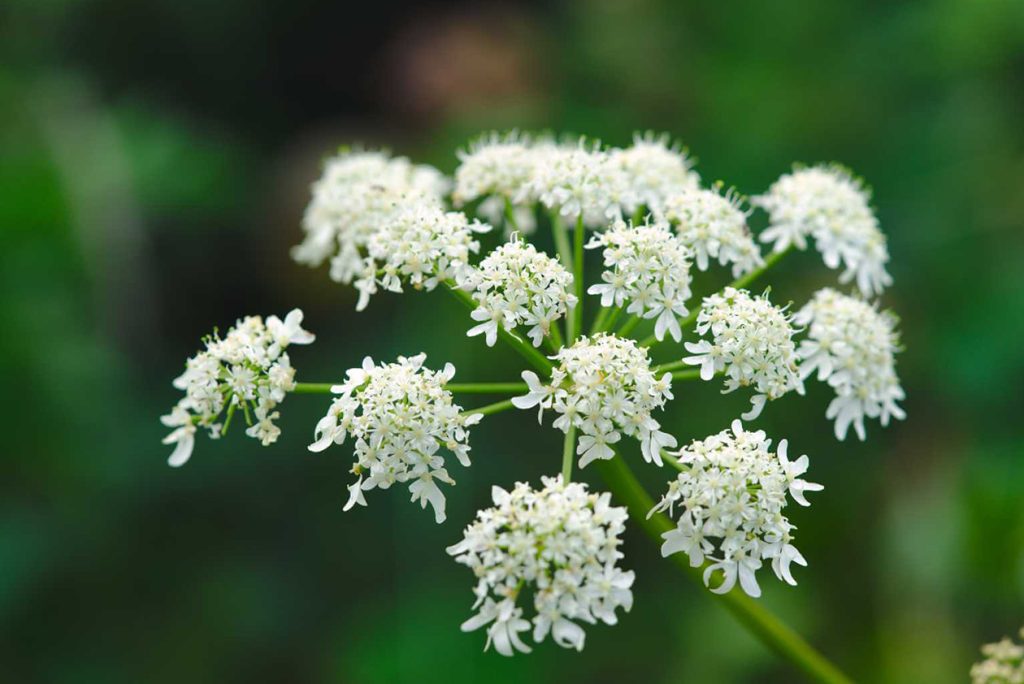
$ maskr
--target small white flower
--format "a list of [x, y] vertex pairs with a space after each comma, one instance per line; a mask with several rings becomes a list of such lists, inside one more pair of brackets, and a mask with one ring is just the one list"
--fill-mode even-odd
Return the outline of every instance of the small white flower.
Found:
[[791, 390], [803, 393], [804, 387], [797, 365], [798, 358], [793, 340], [794, 330], [785, 311], [773, 305], [765, 296], [753, 297], [746, 291], [728, 287], [720, 293], [705, 298], [697, 321], [696, 331], [702, 335], [711, 333], [712, 341], [685, 342], [685, 349], [693, 355], [683, 358], [684, 363], [701, 367], [702, 380], [711, 380], [717, 372], [725, 375], [725, 394], [743, 387], [752, 387], [756, 393], [751, 399], [752, 409], [742, 416], [744, 420], [754, 420], [761, 412], [767, 399], [776, 399]]
[[510, 241], [494, 250], [475, 268], [466, 269], [459, 279], [459, 286], [471, 293], [478, 306], [471, 314], [472, 319], [481, 323], [467, 331], [469, 336], [484, 334], [488, 347], [495, 344], [499, 328], [511, 331], [520, 325], [531, 325], [528, 335], [535, 346], [540, 346], [544, 338], [550, 334], [551, 326], [577, 304], [577, 299], [573, 292], [573, 276], [560, 263], [514, 235]]
[[677, 342], [682, 338], [678, 318], [687, 316], [686, 301], [691, 297], [690, 250], [662, 224], [645, 223], [637, 227], [618, 220], [610, 230], [596, 234], [586, 247], [593, 249], [602, 248], [605, 270], [601, 276], [602, 282], [592, 285], [586, 292], [601, 297], [601, 306], [606, 307], [628, 305], [625, 311], [650, 319], [656, 319], [655, 331], [656, 339], [663, 340], [667, 331]]
[[779, 178], [765, 194], [751, 199], [752, 203], [768, 212], [771, 224], [760, 236], [761, 241], [774, 243], [774, 251], [781, 251], [792, 245], [801, 250], [807, 249], [807, 237], [813, 237], [826, 265], [833, 269], [845, 267], [839, 279], [842, 284], [854, 281], [865, 296], [880, 294], [893, 280], [886, 270], [889, 255], [885, 237], [870, 206], [870, 190], [848, 170], [837, 164], [798, 169]]
[[463, 414], [444, 386], [454, 376], [455, 368], [448, 363], [441, 372], [423, 368], [425, 353], [412, 357], [399, 357], [398, 362], [376, 366], [370, 357], [365, 358], [360, 368], [347, 370], [347, 381], [331, 389], [338, 395], [315, 428], [315, 441], [307, 448], [318, 453], [333, 444], [343, 444], [349, 436], [353, 439], [356, 459], [352, 470], [358, 481], [348, 487], [349, 495], [345, 511], [356, 505], [367, 505], [362, 492], [378, 488], [385, 489], [396, 483], [408, 483], [413, 502], [419, 501], [422, 507], [432, 506], [438, 524], [445, 520], [445, 497], [436, 483], [455, 484], [446, 469], [440, 449], [445, 448], [454, 455], [463, 466], [469, 466], [468, 428], [482, 418], [481, 414]]
[[321, 178], [312, 186], [312, 198], [303, 218], [304, 241], [292, 250], [292, 257], [300, 263], [316, 267], [329, 258], [331, 262], [330, 276], [337, 281], [348, 285], [363, 271], [366, 246], [372, 236], [404, 208], [416, 203], [440, 208], [449, 182], [433, 167], [412, 164], [407, 158], [391, 157], [383, 151], [343, 151], [327, 161]]
[[[1001, 641], [983, 645], [980, 650], [985, 659], [971, 666], [970, 675], [972, 684], [1018, 684], [1024, 681], [1024, 647], [1005, 636]], [[1024, 639], [1024, 628], [1020, 632], [1020, 638]]]
[[[582, 650], [586, 634], [579, 623], [616, 625], [618, 609], [631, 610], [634, 572], [622, 570], [617, 564], [623, 555], [618, 549], [628, 514], [624, 508], [611, 506], [609, 493], [589, 493], [584, 483], [565, 484], [560, 476], [542, 478], [543, 489], [535, 490], [525, 483], [518, 483], [510, 492], [498, 487], [491, 488], [494, 507], [478, 512], [476, 520], [465, 529], [463, 539], [447, 549], [457, 562], [469, 567], [477, 578], [475, 607], [477, 614], [461, 626], [464, 632], [487, 626], [487, 648], [493, 645], [502, 656], [531, 651], [518, 634], [529, 631], [532, 623], [532, 640], [540, 644], [549, 634], [560, 647]], [[535, 614], [528, 620], [518, 601], [525, 592], [531, 597]]]
[[844, 440], [851, 423], [862, 442], [866, 437], [864, 418], [878, 418], [882, 426], [887, 426], [891, 418], [904, 419], [906, 414], [898, 404], [905, 396], [895, 370], [895, 355], [899, 347], [899, 338], [895, 330], [896, 320], [892, 314], [879, 312], [875, 306], [827, 288], [817, 292], [809, 303], [795, 315], [794, 322], [808, 328], [808, 338], [802, 341], [798, 351], [801, 362], [801, 374], [805, 378], [817, 372], [818, 380], [825, 381], [834, 389], [836, 396], [827, 408], [826, 417], [835, 420], [835, 434], [838, 440]]
[[577, 446], [580, 468], [596, 459], [611, 459], [615, 453], [609, 445], [618, 442], [622, 433], [640, 440], [644, 460], [662, 465], [660, 450], [664, 447], [674, 447], [677, 443], [672, 436], [660, 430], [660, 424], [651, 415], [653, 411], [662, 407], [671, 396], [671, 374], [667, 373], [657, 379], [651, 369], [647, 351], [631, 340], [604, 333], [589, 337], [582, 337], [569, 347], [564, 347], [553, 357], [558, 363], [548, 383], [542, 383], [535, 373], [528, 371], [521, 373], [529, 388], [528, 394], [511, 400], [517, 408], [526, 409], [538, 406], [540, 420], [545, 409], [551, 409], [561, 416], [552, 425], [565, 433], [574, 425], [580, 430], [581, 437]]
[[625, 210], [637, 205], [627, 174], [620, 165], [614, 162], [609, 152], [600, 149], [599, 145], [580, 140], [577, 144], [545, 148], [543, 159], [537, 164], [528, 195], [537, 199], [550, 210], [556, 212], [565, 220], [574, 222], [581, 216], [585, 226], [592, 228], [604, 227], [616, 219], [621, 219]]
[[236, 322], [222, 339], [217, 332], [204, 338], [205, 349], [186, 361], [186, 371], [172, 382], [174, 387], [186, 393], [168, 415], [161, 418], [165, 426], [176, 428], [162, 442], [176, 445], [168, 464], [177, 467], [188, 461], [193, 450], [197, 427], [206, 428], [215, 439], [225, 427], [237, 412], [242, 414], [249, 427], [245, 433], [267, 446], [277, 440], [281, 430], [273, 423], [280, 416], [274, 409], [294, 387], [294, 370], [285, 349], [292, 344], [310, 344], [316, 336], [301, 328], [303, 312], [294, 308], [283, 320], [271, 315], [265, 322], [259, 316], [250, 316]]
[[622, 208], [629, 214], [645, 206], [656, 216], [663, 217], [668, 198], [683, 191], [695, 189], [699, 186], [699, 175], [692, 170], [692, 162], [678, 146], [670, 144], [670, 137], [666, 134], [659, 135], [649, 132], [643, 135], [635, 134], [632, 146], [622, 149], [613, 149], [609, 151], [612, 163], [620, 167], [626, 177], [630, 191], [628, 196], [632, 203]]
[[770, 560], [776, 576], [791, 585], [796, 584], [790, 569], [792, 563], [806, 566], [806, 560], [792, 544], [794, 527], [784, 515], [788, 495], [802, 505], [809, 505], [802, 493], [822, 490], [821, 485], [798, 479], [807, 469], [807, 456], [802, 456], [792, 464], [786, 459], [786, 440], [780, 442], [777, 455], [770, 450], [771, 442], [762, 431], [748, 432], [737, 419], [730, 429], [691, 444], [678, 452], [681, 473], [669, 484], [667, 492], [651, 512], [666, 511], [673, 516], [679, 511], [675, 528], [663, 534], [662, 555], [666, 557], [674, 553], [687, 553], [691, 567], [699, 567], [710, 561], [703, 573], [705, 584], [710, 587], [712, 578], [720, 572], [722, 582], [711, 591], [726, 594], [738, 582], [745, 593], [754, 597], [761, 595], [756, 575], [765, 560]]
[[472, 235], [492, 230], [491, 226], [470, 220], [461, 212], [446, 212], [438, 208], [422, 204], [413, 204], [383, 224], [369, 239], [366, 246], [368, 255], [364, 261], [363, 270], [354, 285], [360, 292], [357, 310], [365, 309], [371, 295], [377, 292], [379, 287], [387, 291], [400, 293], [405, 283], [416, 289], [433, 290], [440, 283], [463, 277], [469, 268], [470, 255], [479, 251], [479, 243]]
[[763, 260], [746, 222], [749, 211], [742, 209], [742, 198], [732, 189], [721, 195], [721, 184], [717, 184], [711, 189], [691, 188], [672, 195], [667, 199], [664, 212], [667, 219], [675, 225], [677, 234], [682, 243], [693, 250], [697, 266], [702, 272], [708, 269], [710, 259], [717, 259], [722, 266], [731, 264], [733, 277], [738, 277], [755, 269], [763, 264]]

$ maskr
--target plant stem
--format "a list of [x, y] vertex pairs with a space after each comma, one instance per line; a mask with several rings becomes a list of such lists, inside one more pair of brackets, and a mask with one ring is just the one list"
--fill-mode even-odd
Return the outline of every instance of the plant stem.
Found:
[[447, 383], [444, 388], [454, 393], [479, 394], [503, 394], [520, 392], [524, 392], [528, 390], [526, 383], [520, 382], [495, 382], [491, 383]]
[[506, 197], [504, 201], [504, 214], [507, 222], [512, 229], [512, 232], [520, 232], [515, 218], [514, 209], [510, 200]]
[[[577, 335], [582, 335], [584, 299], [584, 232], [585, 234], [582, 212], [577, 219], [574, 234], [574, 255], [573, 255], [575, 291], [577, 303], [573, 311], [574, 321], [573, 328]], [[570, 342], [575, 341], [576, 335], [569, 334]]]
[[668, 371], [674, 371], [688, 367], [688, 364], [681, 360], [664, 363], [653, 367], [651, 372], [660, 373]]
[[575, 454], [576, 438], [576, 426], [572, 424], [565, 436], [563, 448], [562, 467], [561, 471], [564, 483], [571, 482], [573, 467], [573, 463]]
[[489, 415], [507, 410], [515, 407], [514, 406], [511, 399], [500, 401], [477, 408], [463, 411], [463, 415], [471, 415], [476, 414]]
[[[546, 376], [550, 375], [553, 367], [549, 360], [531, 345], [499, 325], [498, 332], [499, 337], [511, 346], [533, 366]], [[477, 304], [470, 294], [459, 288], [448, 280], [445, 284], [448, 291], [471, 310], [477, 309]]]
[[635, 314], [622, 325], [616, 333], [620, 337], [627, 337], [632, 331], [642, 320], [641, 316]]
[[673, 380], [695, 380], [700, 378], [700, 369], [693, 369], [689, 370], [681, 370], [672, 372], [671, 376]]
[[327, 394], [331, 393], [331, 387], [341, 383], [296, 383], [292, 392], [296, 394]]
[[[722, 595], [705, 592], [709, 597], [722, 603], [740, 623], [763, 643], [804, 673], [813, 681], [831, 684], [850, 684], [851, 680], [799, 635], [760, 604], [739, 591], [735, 590]], [[625, 503], [631, 517], [656, 544], [661, 544], [661, 535], [676, 526], [661, 512], [648, 517], [654, 502], [621, 456], [617, 455], [614, 459], [597, 461], [598, 469], [612, 492], [621, 503]], [[701, 568], [691, 568], [686, 555], [677, 553], [668, 557], [703, 587]]]

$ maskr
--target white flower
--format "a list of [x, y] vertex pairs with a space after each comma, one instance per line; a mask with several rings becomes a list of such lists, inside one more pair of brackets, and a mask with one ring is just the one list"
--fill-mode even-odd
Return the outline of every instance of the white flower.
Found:
[[[623, 554], [618, 550], [627, 515], [625, 508], [611, 506], [609, 493], [589, 493], [584, 483], [565, 484], [559, 476], [542, 478], [543, 488], [538, 491], [521, 481], [510, 492], [498, 487], [491, 488], [494, 507], [478, 512], [476, 521], [465, 528], [463, 540], [447, 549], [456, 561], [469, 567], [477, 578], [475, 616], [462, 625], [462, 631], [471, 631], [487, 625], [487, 649], [492, 643], [501, 655], [531, 651], [518, 635], [533, 626], [532, 640], [540, 644], [549, 634], [560, 647], [583, 650], [585, 633], [580, 623], [595, 624], [599, 621], [612, 625], [617, 623], [616, 609], [631, 610], [634, 572], [624, 571], [616, 564]], [[535, 614], [528, 620], [519, 601], [524, 594], [531, 597]]]
[[721, 185], [717, 184], [713, 189], [702, 189], [695, 187], [673, 194], [667, 199], [664, 212], [667, 219], [675, 225], [680, 241], [694, 251], [697, 266], [701, 271], [708, 270], [710, 259], [717, 259], [721, 265], [731, 264], [733, 277], [738, 277], [755, 269], [763, 264], [762, 257], [746, 223], [746, 217], [750, 213], [742, 208], [742, 198], [731, 189], [723, 195], [720, 191]]
[[828, 268], [836, 269], [842, 264], [845, 269], [838, 280], [842, 283], [854, 281], [865, 296], [880, 294], [893, 280], [885, 269], [889, 258], [885, 235], [880, 231], [877, 220], [870, 206], [870, 191], [846, 169], [838, 165], [821, 165], [798, 169], [779, 178], [764, 195], [752, 198], [751, 203], [768, 211], [771, 225], [759, 236], [763, 242], [774, 242], [774, 251], [781, 251], [793, 245], [802, 250], [806, 249], [808, 236], [812, 237]]
[[548, 209], [558, 213], [564, 219], [575, 222], [581, 215], [585, 226], [593, 228], [605, 227], [614, 219], [622, 218], [623, 211], [637, 205], [629, 180], [621, 166], [613, 161], [611, 155], [594, 144], [589, 144], [582, 140], [578, 144], [544, 148], [544, 158], [537, 163], [528, 196], [538, 198]]
[[[985, 659], [971, 666], [970, 675], [972, 684], [1021, 684], [1024, 680], [1024, 647], [1005, 636], [1002, 640], [982, 646], [981, 651]], [[1020, 633], [1020, 637], [1024, 639], [1024, 628]]]
[[890, 418], [904, 419], [906, 415], [897, 402], [905, 397], [895, 370], [895, 354], [899, 347], [899, 338], [895, 330], [896, 318], [890, 312], [881, 313], [875, 306], [827, 288], [817, 292], [809, 303], [795, 315], [794, 322], [808, 328], [808, 339], [802, 341], [798, 351], [801, 362], [801, 373], [804, 379], [817, 371], [817, 379], [828, 382], [837, 394], [827, 409], [826, 418], [835, 419], [835, 432], [837, 439], [844, 440], [851, 423], [861, 441], [866, 438], [864, 418], [878, 418], [883, 426], [887, 426]]
[[363, 264], [363, 270], [355, 285], [360, 293], [357, 310], [365, 309], [371, 295], [377, 292], [379, 287], [391, 292], [402, 292], [402, 284], [406, 283], [417, 289], [433, 290], [439, 283], [461, 277], [469, 268], [470, 255], [479, 251], [479, 243], [472, 235], [491, 230], [489, 225], [470, 220], [460, 212], [446, 212], [438, 208], [422, 204], [413, 204], [384, 223], [369, 239], [366, 246], [368, 255]]
[[357, 460], [351, 471], [357, 476], [357, 482], [350, 486], [346, 511], [357, 504], [366, 506], [363, 492], [377, 488], [386, 489], [395, 483], [408, 483], [413, 502], [420, 501], [422, 507], [432, 505], [437, 523], [445, 521], [445, 497], [436, 483], [455, 484], [445, 468], [445, 461], [439, 450], [443, 447], [452, 453], [463, 466], [469, 466], [468, 428], [482, 418], [481, 414], [463, 414], [444, 386], [454, 376], [455, 368], [448, 363], [441, 372], [423, 368], [425, 353], [412, 357], [399, 357], [398, 362], [376, 366], [370, 357], [365, 358], [361, 368], [347, 370], [347, 381], [331, 389], [338, 396], [315, 428], [315, 441], [307, 448], [318, 453], [332, 444], [342, 444], [351, 435]]
[[537, 140], [515, 131], [504, 135], [494, 132], [483, 136], [471, 144], [468, 150], [458, 152], [459, 165], [455, 173], [453, 200], [456, 207], [483, 197], [498, 198], [516, 205], [533, 204], [536, 200], [530, 189], [539, 164], [546, 162], [548, 153], [556, 147], [551, 140], [543, 138]]
[[[294, 308], [283, 321], [275, 316], [268, 317], [266, 323], [258, 315], [239, 320], [222, 339], [217, 332], [204, 338], [205, 349], [186, 361], [186, 371], [173, 382], [174, 387], [184, 391], [185, 395], [169, 413], [161, 418], [164, 425], [175, 428], [162, 442], [176, 445], [168, 463], [175, 468], [187, 462], [192, 454], [197, 426], [208, 429], [212, 438], [219, 437], [236, 412], [241, 412], [249, 427], [245, 434], [258, 439], [264, 447], [276, 441], [281, 431], [273, 422], [280, 416], [274, 409], [295, 386], [293, 369], [285, 349], [292, 344], [310, 344], [316, 336], [301, 328], [303, 312]], [[217, 422], [226, 413], [223, 424]]]
[[601, 297], [602, 307], [622, 306], [628, 302], [627, 312], [649, 319], [656, 319], [655, 335], [660, 342], [668, 331], [677, 342], [682, 338], [678, 318], [689, 314], [685, 304], [691, 295], [690, 252], [663, 224], [644, 224], [637, 227], [618, 220], [610, 230], [596, 234], [586, 247], [593, 249], [602, 247], [605, 269], [601, 276], [602, 282], [591, 286], [587, 292]]
[[522, 410], [538, 406], [541, 418], [544, 409], [551, 409], [561, 416], [552, 425], [565, 433], [574, 425], [582, 433], [577, 448], [581, 468], [596, 459], [611, 459], [615, 452], [607, 445], [618, 442], [622, 434], [639, 439], [644, 460], [662, 465], [660, 448], [676, 446], [673, 436], [660, 430], [660, 424], [651, 415], [652, 411], [661, 408], [671, 396], [671, 373], [665, 373], [659, 380], [652, 371], [646, 349], [637, 346], [634, 341], [603, 333], [590, 337], [582, 337], [569, 347], [563, 347], [553, 358], [559, 362], [547, 384], [542, 383], [535, 373], [526, 370], [521, 374], [529, 388], [528, 394], [513, 399], [513, 404]]
[[303, 218], [304, 241], [292, 250], [292, 257], [300, 263], [316, 267], [330, 258], [332, 279], [349, 285], [362, 271], [366, 246], [371, 236], [405, 207], [416, 203], [440, 208], [449, 183], [437, 170], [425, 165], [415, 165], [405, 158], [393, 158], [381, 151], [345, 151], [326, 161], [322, 177], [312, 186], [312, 198]]
[[702, 335], [711, 333], [712, 341], [686, 342], [685, 347], [692, 355], [682, 359], [687, 364], [700, 366], [702, 380], [711, 380], [715, 374], [725, 372], [725, 394], [746, 386], [752, 387], [756, 393], [751, 399], [752, 409], [742, 416], [746, 421], [758, 417], [767, 399], [776, 399], [791, 390], [803, 393], [804, 387], [797, 365], [798, 358], [793, 340], [794, 331], [790, 318], [783, 309], [775, 306], [765, 296], [753, 297], [746, 291], [728, 287], [720, 293], [705, 298], [697, 321], [696, 331]]
[[551, 326], [577, 304], [577, 299], [573, 292], [573, 276], [558, 261], [537, 250], [533, 245], [513, 236], [510, 241], [494, 250], [477, 267], [465, 270], [459, 280], [459, 286], [470, 292], [479, 306], [471, 313], [472, 319], [481, 323], [467, 331], [469, 336], [484, 334], [488, 347], [495, 344], [499, 327], [511, 331], [519, 325], [531, 325], [528, 335], [535, 346], [540, 346], [544, 337], [550, 334]]
[[673, 517], [678, 510], [676, 528], [663, 534], [662, 555], [666, 557], [674, 553], [687, 553], [691, 567], [699, 567], [709, 561], [703, 576], [708, 587], [716, 572], [721, 572], [722, 582], [711, 590], [716, 593], [728, 593], [738, 581], [744, 592], [753, 597], [761, 595], [755, 573], [770, 559], [775, 576], [791, 585], [796, 584], [790, 569], [791, 563], [806, 566], [806, 560], [792, 544], [794, 527], [784, 515], [788, 495], [802, 505], [809, 505], [802, 492], [822, 490], [821, 486], [798, 478], [806, 469], [808, 457], [802, 456], [792, 464], [786, 457], [786, 440], [780, 442], [777, 454], [770, 451], [771, 442], [762, 431], [746, 431], [738, 420], [732, 423], [731, 429], [692, 443], [678, 452], [680, 473], [669, 485], [667, 492], [651, 512], [666, 511]]
[[679, 147], [671, 144], [668, 134], [658, 135], [649, 132], [643, 135], [635, 134], [633, 145], [624, 149], [613, 149], [609, 151], [612, 163], [620, 167], [624, 173], [630, 189], [628, 197], [632, 204], [623, 207], [626, 212], [631, 213], [645, 206], [658, 217], [663, 216], [668, 198], [685, 190], [696, 189], [699, 184], [699, 175], [692, 170], [692, 162]]

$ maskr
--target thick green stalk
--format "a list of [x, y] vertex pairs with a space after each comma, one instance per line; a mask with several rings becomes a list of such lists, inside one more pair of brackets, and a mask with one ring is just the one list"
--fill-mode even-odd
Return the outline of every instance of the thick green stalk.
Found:
[[[643, 319], [639, 315], [634, 314], [622, 325], [616, 333], [620, 337], [627, 337], [632, 331]], [[642, 341], [639, 345], [645, 346]]]
[[583, 335], [584, 282], [584, 237], [585, 231], [583, 222], [582, 212], [577, 220], [574, 233], [574, 255], [573, 255], [575, 292], [577, 299], [577, 303], [572, 313], [574, 320], [573, 327], [576, 335], [569, 334], [570, 342], [574, 341], [577, 335]]
[[444, 388], [454, 393], [481, 394], [507, 394], [528, 391], [528, 386], [522, 382], [494, 382], [492, 383], [447, 383]]
[[[800, 636], [759, 603], [741, 592], [735, 590], [722, 595], [706, 593], [724, 605], [742, 625], [767, 646], [804, 673], [812, 681], [834, 684], [850, 684], [851, 680]], [[648, 517], [648, 513], [655, 503], [637, 479], [620, 454], [612, 459], [597, 461], [599, 472], [618, 501], [626, 505], [631, 517], [656, 544], [660, 545], [662, 534], [675, 527], [669, 518], [660, 512]], [[690, 567], [686, 555], [677, 553], [668, 557], [687, 574], [703, 586], [702, 569]]]
[[672, 372], [671, 376], [673, 380], [695, 380], [700, 378], [700, 369], [694, 369], [690, 370], [681, 370]]
[[[499, 325], [498, 330], [498, 336], [517, 351], [521, 355], [533, 366], [547, 376], [551, 374], [553, 366], [546, 357], [531, 345]], [[471, 310], [476, 309], [477, 304], [470, 294], [459, 288], [453, 283], [447, 281], [445, 289]]]
[[296, 383], [292, 392], [298, 394], [329, 394], [332, 387], [342, 383]]
[[572, 424], [565, 436], [563, 447], [562, 469], [561, 471], [564, 483], [571, 482], [573, 469], [573, 462], [575, 457], [576, 437], [576, 426]]

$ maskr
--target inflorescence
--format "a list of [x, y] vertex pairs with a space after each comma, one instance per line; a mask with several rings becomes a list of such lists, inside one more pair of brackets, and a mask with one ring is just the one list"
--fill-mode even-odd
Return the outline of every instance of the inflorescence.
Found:
[[[627, 509], [612, 505], [611, 495], [571, 481], [573, 466], [618, 459], [600, 466], [616, 496], [626, 498], [632, 513], [649, 504], [640, 484], [621, 479], [623, 436], [635, 439], [644, 462], [679, 470], [650, 515], [668, 514], [675, 527], [663, 534], [662, 554], [683, 553], [712, 591], [760, 594], [757, 572], [767, 563], [785, 584], [796, 584], [791, 566], [808, 564], [794, 544], [787, 504], [809, 505], [805, 495], [823, 487], [802, 479], [809, 457], [788, 460], [786, 439], [777, 443], [735, 419], [730, 428], [676, 450], [677, 438], [653, 416], [673, 399], [673, 381], [724, 379], [723, 394], [749, 387], [751, 406], [741, 419], [756, 420], [767, 402], [804, 389], [804, 381], [814, 375], [836, 392], [825, 413], [841, 441], [851, 428], [864, 440], [866, 419], [903, 419], [903, 392], [894, 366], [899, 344], [895, 318], [873, 301], [890, 283], [887, 246], [863, 183], [837, 164], [795, 168], [749, 202], [720, 182], [704, 188], [686, 152], [663, 135], [639, 134], [627, 148], [515, 132], [487, 134], [460, 152], [452, 181], [435, 169], [382, 151], [346, 150], [327, 160], [302, 220], [304, 239], [291, 251], [295, 261], [314, 267], [329, 261], [331, 278], [358, 290], [358, 311], [377, 293], [446, 289], [470, 308], [468, 334], [493, 346], [501, 339], [531, 363], [519, 383], [453, 383], [454, 366], [428, 370], [424, 353], [378, 364], [368, 357], [339, 384], [297, 385], [286, 347], [313, 342], [297, 308], [284, 318], [243, 318], [222, 338], [215, 331], [173, 385], [186, 393], [163, 422], [174, 431], [163, 441], [174, 445], [171, 466], [187, 462], [200, 426], [216, 437], [226, 432], [235, 412], [244, 414], [248, 434], [267, 446], [279, 437], [277, 407], [289, 391], [334, 393], [329, 407], [315, 427], [311, 452], [349, 443], [355, 458], [345, 511], [366, 504], [365, 492], [404, 482], [413, 500], [445, 521], [449, 456], [469, 467], [469, 429], [487, 415], [515, 407], [556, 414], [551, 424], [565, 436], [560, 476], [542, 478], [540, 490], [520, 481], [511, 491], [492, 488], [493, 507], [481, 511], [449, 553], [477, 577], [475, 614], [462, 629], [486, 628], [487, 644], [503, 655], [530, 651], [525, 637], [582, 650], [586, 624], [616, 624], [619, 609], [631, 609], [634, 574], [619, 567]], [[811, 240], [841, 283], [855, 283], [854, 294], [823, 288], [793, 315], [749, 287], [791, 249], [805, 250]], [[988, 660], [971, 671], [977, 681], [1020, 672], [1021, 649], [1008, 641], [985, 647]], [[721, 265], [735, 281], [692, 302], [693, 274]], [[463, 411], [454, 393], [506, 393], [503, 401]], [[747, 224], [756, 208], [767, 213], [767, 227], [756, 236]], [[552, 240], [529, 241], [548, 226]], [[763, 259], [758, 243], [771, 244], [772, 256]], [[590, 254], [591, 284], [584, 280]]]

